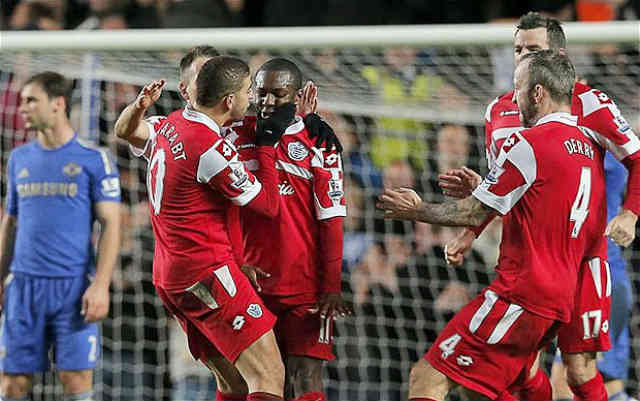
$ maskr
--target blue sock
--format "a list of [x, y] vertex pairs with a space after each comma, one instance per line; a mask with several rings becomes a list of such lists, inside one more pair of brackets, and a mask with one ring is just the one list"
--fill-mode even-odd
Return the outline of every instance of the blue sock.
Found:
[[628, 401], [629, 399], [629, 395], [623, 390], [614, 394], [609, 397], [609, 401]]

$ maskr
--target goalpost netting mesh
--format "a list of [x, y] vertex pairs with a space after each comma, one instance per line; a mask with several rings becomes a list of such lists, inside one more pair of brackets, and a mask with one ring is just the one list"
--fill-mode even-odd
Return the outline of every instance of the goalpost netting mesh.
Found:
[[[408, 47], [381, 43], [373, 47], [318, 46], [286, 48], [220, 48], [222, 53], [236, 55], [249, 62], [253, 71], [272, 56], [283, 56], [297, 63], [307, 78], [319, 86], [319, 110], [334, 128], [344, 146], [345, 184], [348, 205], [343, 266], [343, 293], [355, 306], [356, 316], [337, 321], [335, 343], [337, 360], [326, 365], [325, 382], [329, 397], [338, 400], [405, 400], [411, 365], [420, 358], [452, 315], [493, 278], [501, 225], [495, 221], [475, 243], [462, 268], [446, 267], [442, 247], [458, 230], [427, 225], [384, 221], [375, 210], [374, 199], [383, 186], [411, 186], [431, 201], [443, 200], [437, 185], [437, 173], [465, 165], [484, 174], [486, 170], [483, 124], [484, 109], [492, 98], [511, 89], [514, 69], [510, 35], [497, 44], [469, 40], [467, 44]], [[95, 378], [97, 398], [105, 400], [169, 400], [171, 389], [187, 379], [206, 383], [209, 375], [191, 360], [181, 330], [167, 317], [151, 283], [153, 240], [148, 214], [145, 180], [146, 163], [131, 156], [126, 146], [112, 137], [113, 124], [121, 110], [136, 97], [142, 85], [160, 77], [168, 80], [167, 88], [149, 114], [166, 114], [184, 105], [177, 91], [178, 61], [188, 46], [148, 51], [3, 50], [0, 59], [0, 157], [4, 200], [6, 183], [4, 174], [10, 150], [32, 138], [17, 112], [19, 89], [27, 76], [50, 69], [75, 80], [71, 121], [81, 136], [109, 149], [118, 161], [123, 189], [123, 244], [112, 287], [110, 316], [102, 323], [103, 357]], [[573, 44], [569, 35], [569, 52], [580, 76], [613, 98], [638, 133], [640, 118], [640, 59], [637, 42], [615, 41], [595, 45]], [[636, 302], [632, 322], [632, 360], [628, 390], [637, 395], [640, 375], [640, 313]], [[640, 242], [636, 241], [626, 253], [634, 291], [640, 288]], [[38, 381], [33, 395], [38, 399], [50, 399], [61, 390], [50, 374]], [[220, 46], [214, 39], [206, 43]]]

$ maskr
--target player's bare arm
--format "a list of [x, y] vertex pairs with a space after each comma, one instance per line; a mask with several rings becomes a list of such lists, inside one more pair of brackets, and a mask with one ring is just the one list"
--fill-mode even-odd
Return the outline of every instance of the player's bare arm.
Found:
[[7, 213], [4, 213], [0, 227], [0, 286], [0, 309], [1, 311], [4, 286], [4, 281], [8, 274], [11, 261], [13, 258], [13, 254], [15, 241], [15, 237], [17, 229], [17, 218]]
[[135, 147], [142, 148], [150, 135], [149, 129], [147, 125], [142, 123], [144, 117], [147, 109], [157, 101], [161, 95], [165, 80], [157, 80], [143, 87], [135, 101], [130, 104], [122, 111], [115, 124], [114, 131], [117, 137], [125, 140]]
[[378, 198], [377, 207], [385, 211], [385, 218], [420, 221], [435, 224], [449, 226], [459, 226], [480, 225], [490, 214], [492, 210], [474, 197], [468, 197], [462, 200], [450, 201], [438, 204], [423, 202], [419, 195], [413, 190], [406, 188], [401, 188], [397, 189], [386, 189]]
[[93, 322], [101, 320], [106, 317], [109, 309], [109, 286], [119, 251], [120, 243], [120, 202], [96, 202], [95, 207], [98, 221], [101, 223], [101, 233], [98, 247], [98, 251], [96, 267], [96, 276], [94, 280], [84, 293], [82, 300], [82, 312], [87, 322]]

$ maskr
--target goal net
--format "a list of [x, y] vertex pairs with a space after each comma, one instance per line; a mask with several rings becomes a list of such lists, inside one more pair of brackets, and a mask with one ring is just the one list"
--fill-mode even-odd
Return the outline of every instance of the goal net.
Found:
[[[164, 77], [168, 88], [149, 114], [166, 114], [184, 105], [177, 91], [178, 61], [186, 48], [205, 43], [250, 62], [253, 71], [271, 57], [282, 56], [297, 62], [307, 79], [319, 85], [319, 108], [339, 136], [344, 148], [346, 191], [348, 204], [343, 265], [343, 293], [355, 306], [356, 316], [337, 321], [335, 343], [336, 361], [327, 364], [325, 381], [328, 397], [337, 400], [406, 400], [409, 371], [453, 314], [492, 279], [500, 235], [499, 223], [491, 225], [475, 243], [462, 268], [447, 267], [444, 262], [443, 247], [458, 231], [426, 225], [383, 221], [373, 203], [382, 186], [412, 186], [430, 200], [443, 200], [437, 184], [437, 173], [465, 165], [486, 174], [483, 121], [485, 107], [495, 96], [511, 89], [514, 66], [512, 50], [513, 27], [504, 25], [459, 25], [451, 26], [416, 26], [210, 30], [171, 30], [107, 32], [0, 32], [0, 158], [4, 199], [6, 163], [10, 150], [32, 138], [17, 112], [19, 89], [27, 76], [50, 69], [74, 79], [72, 121], [81, 136], [111, 150], [119, 165], [123, 190], [123, 244], [111, 291], [110, 316], [102, 323], [103, 357], [96, 375], [96, 396], [103, 400], [156, 400], [173, 399], [212, 399], [209, 375], [189, 357], [184, 336], [165, 312], [151, 284], [153, 238], [148, 217], [144, 162], [131, 156], [126, 146], [112, 137], [113, 125], [120, 111], [136, 97], [141, 85]], [[640, 132], [640, 63], [637, 23], [566, 24], [569, 52], [580, 76], [612, 97], [632, 124]], [[633, 353], [628, 390], [635, 396], [640, 385], [640, 315], [636, 302], [631, 324]], [[633, 288], [640, 290], [640, 244], [637, 240], [626, 254]], [[50, 374], [39, 380], [34, 393], [35, 399], [51, 399], [61, 390]]]

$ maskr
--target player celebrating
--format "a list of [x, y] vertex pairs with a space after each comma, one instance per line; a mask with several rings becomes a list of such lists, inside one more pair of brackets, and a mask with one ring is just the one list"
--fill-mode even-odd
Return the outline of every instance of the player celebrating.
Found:
[[[609, 349], [609, 332], [594, 324], [586, 335], [582, 316], [586, 313], [601, 313], [600, 323], [608, 325], [609, 308], [611, 288], [608, 277], [613, 278], [613, 286], [628, 288], [624, 265], [613, 241], [625, 246], [633, 240], [635, 233], [635, 224], [640, 207], [638, 190], [640, 153], [640, 143], [610, 98], [603, 93], [578, 82], [574, 86], [571, 113], [579, 117], [578, 123], [593, 130], [608, 140], [602, 141], [615, 157], [622, 160], [631, 173], [627, 187], [627, 197], [624, 207], [620, 209], [622, 184], [611, 174], [607, 174], [607, 196], [611, 198], [608, 204], [610, 221], [606, 231], [613, 240], [609, 242], [610, 265], [614, 267], [614, 274], [608, 275], [605, 271], [593, 278], [586, 262], [581, 280], [581, 288], [572, 321], [560, 331], [559, 344], [568, 367], [567, 377], [574, 393], [581, 399], [605, 399], [602, 378], [596, 369], [595, 352]], [[517, 65], [523, 55], [533, 51], [551, 48], [564, 50], [566, 42], [562, 28], [557, 20], [544, 17], [536, 13], [527, 13], [519, 22], [514, 43], [514, 51]], [[513, 91], [499, 97], [489, 105], [485, 118], [485, 129], [488, 161], [491, 168], [504, 139], [510, 134], [522, 129], [517, 118], [518, 107], [513, 101]], [[609, 396], [623, 390], [623, 383], [615, 379], [626, 377], [626, 372], [621, 375], [622, 370], [613, 368], [619, 362], [606, 362], [615, 355], [629, 355], [624, 332], [616, 329], [625, 326], [622, 322], [611, 322], [614, 341], [614, 351], [606, 354], [604, 362], [599, 363], [599, 368], [605, 373]], [[480, 181], [480, 177], [471, 170], [464, 168], [441, 177], [443, 189], [451, 195], [462, 196]], [[447, 245], [446, 259], [453, 264], [461, 264], [464, 253], [471, 247], [472, 240], [488, 225], [489, 220], [477, 227], [464, 229], [457, 238]], [[551, 389], [548, 378], [539, 370], [525, 386], [527, 399], [550, 399]], [[623, 301], [626, 306], [620, 314], [614, 313], [612, 317], [624, 319], [630, 312], [630, 301]], [[608, 165], [613, 166], [613, 160], [608, 156]], [[603, 251], [599, 257], [604, 260], [607, 256]], [[603, 293], [599, 287], [606, 288]]]
[[[285, 394], [288, 399], [305, 400], [325, 400], [322, 383], [322, 361], [336, 359], [331, 349], [333, 316], [351, 313], [341, 299], [341, 267], [343, 242], [342, 221], [346, 213], [343, 189], [342, 163], [339, 151], [316, 147], [300, 115], [283, 122], [288, 127], [276, 148], [280, 210], [278, 218], [271, 221], [249, 210], [241, 210], [244, 239], [245, 261], [249, 266], [258, 266], [263, 270], [255, 270], [260, 279], [261, 296], [267, 307], [278, 316], [275, 332], [285, 362]], [[255, 83], [258, 117], [248, 117], [242, 122], [231, 126], [227, 138], [234, 141], [242, 159], [251, 170], [258, 170], [265, 167], [256, 161], [256, 128], [262, 119], [267, 121], [278, 118], [273, 111], [284, 104], [292, 102], [299, 104], [303, 95], [302, 75], [298, 67], [288, 59], [275, 58], [262, 65], [256, 73]]]
[[[240, 372], [248, 387], [248, 400], [270, 400], [283, 399], [284, 369], [272, 329], [276, 318], [265, 307], [236, 263], [228, 232], [229, 226], [226, 213], [232, 203], [272, 217], [277, 214], [278, 202], [276, 197], [274, 147], [285, 129], [269, 122], [262, 124], [256, 135], [257, 159], [266, 167], [258, 172], [259, 179], [244, 168], [233, 145], [220, 136], [220, 127], [232, 121], [242, 120], [249, 104], [251, 85], [248, 66], [238, 58], [218, 56], [206, 61], [197, 76], [195, 91], [189, 93], [190, 107], [174, 112], [167, 117], [150, 118], [143, 122], [144, 111], [160, 96], [163, 82], [156, 82], [144, 88], [137, 100], [121, 113], [115, 132], [138, 148], [137, 154], [146, 158], [149, 164], [147, 178], [153, 229], [156, 239], [154, 262], [154, 283], [167, 308], [174, 314], [187, 334], [192, 354], [209, 365], [221, 354]], [[296, 106], [287, 105], [278, 111], [292, 117]]]
[[576, 125], [577, 118], [570, 115], [572, 90], [575, 79], [575, 70], [566, 56], [550, 51], [541, 51], [524, 56], [515, 73], [515, 96], [520, 107], [520, 117], [524, 126], [531, 128], [510, 135], [503, 145], [492, 171], [470, 197], [441, 204], [423, 203], [416, 193], [408, 189], [387, 190], [380, 196], [379, 206], [387, 211], [387, 217], [419, 220], [437, 224], [458, 225], [479, 224], [494, 210], [503, 216], [504, 233], [497, 270], [498, 276], [485, 291], [473, 300], [450, 321], [423, 359], [414, 365], [411, 373], [410, 400], [442, 400], [456, 384], [495, 400], [523, 375], [541, 347], [555, 335], [559, 323], [570, 321], [580, 263], [598, 244], [605, 227], [603, 150], [596, 144], [597, 135]]
[[[52, 72], [44, 72], [28, 79], [21, 92], [19, 111], [26, 123], [26, 129], [37, 130], [37, 139], [12, 151], [8, 167], [8, 200], [0, 231], [0, 264], [5, 285], [0, 332], [0, 363], [2, 400], [26, 400], [31, 389], [33, 372], [47, 371], [50, 348], [55, 347], [55, 361], [66, 400], [93, 400], [92, 371], [100, 357], [101, 339], [96, 322], [107, 316], [109, 305], [109, 287], [120, 244], [120, 186], [118, 172], [106, 151], [79, 140], [68, 119], [72, 86], [62, 75]], [[94, 264], [92, 230], [96, 218], [101, 224], [97, 259]]]

